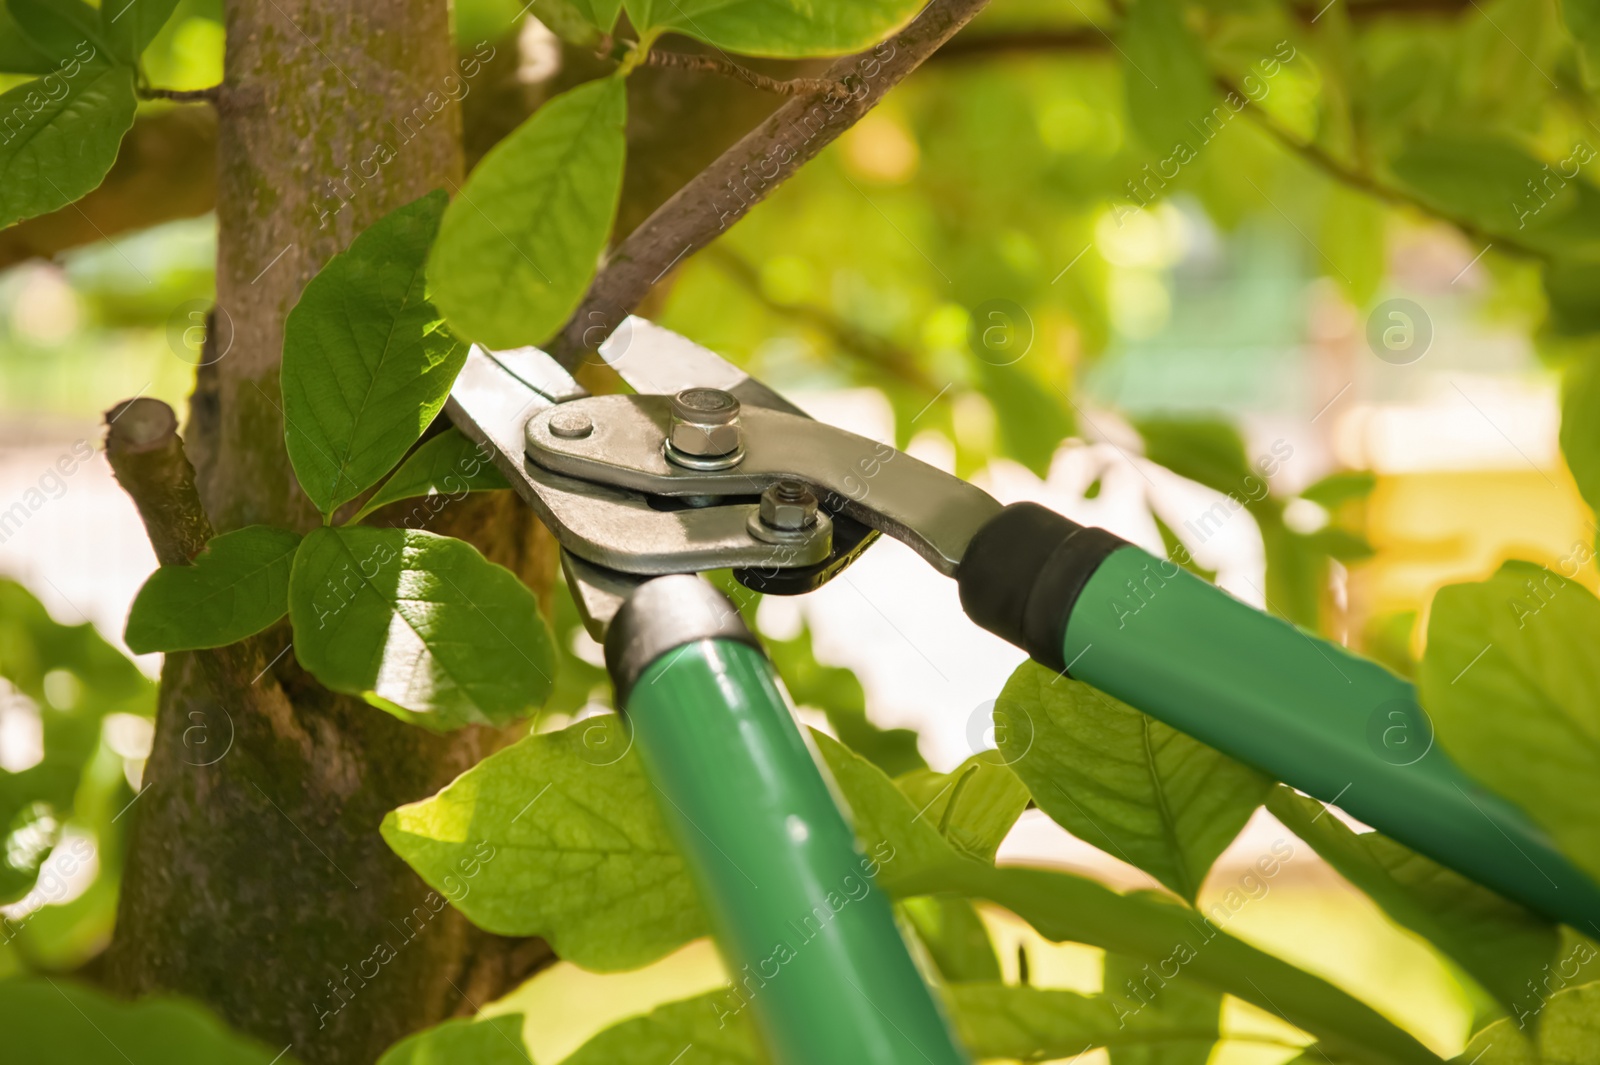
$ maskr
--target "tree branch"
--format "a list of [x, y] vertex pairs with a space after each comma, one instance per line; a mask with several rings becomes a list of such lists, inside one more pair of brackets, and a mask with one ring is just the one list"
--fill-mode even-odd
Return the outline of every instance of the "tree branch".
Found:
[[647, 53], [642, 65], [713, 73], [741, 81], [757, 89], [785, 96], [805, 96], [827, 93], [848, 94], [849, 88], [841, 81], [803, 77], [780, 79], [765, 75], [720, 56], [653, 50]]
[[106, 456], [117, 479], [136, 505], [158, 559], [163, 566], [188, 564], [205, 546], [214, 533], [196, 490], [194, 470], [184, 451], [173, 410], [166, 403], [150, 398], [138, 398], [120, 403], [107, 412]]
[[868, 51], [834, 62], [824, 79], [849, 85], [849, 95], [815, 95], [791, 99], [678, 191], [622, 242], [595, 280], [580, 307], [550, 345], [551, 354], [570, 368], [610, 333], [670, 269], [712, 241], [876, 105], [890, 89], [915, 69], [984, 7], [987, 0], [933, 0], [906, 29]]
[[1548, 257], [1547, 253], [1501, 233], [1487, 231], [1470, 219], [1447, 212], [1431, 205], [1404, 189], [1387, 184], [1368, 172], [1344, 162], [1317, 144], [1297, 138], [1231, 80], [1221, 75], [1214, 75], [1214, 82], [1224, 94], [1231, 94], [1246, 102], [1243, 112], [1249, 115], [1263, 131], [1283, 147], [1346, 186], [1393, 206], [1411, 208], [1454, 227], [1473, 240], [1494, 246], [1501, 251], [1529, 258], [1543, 259]]

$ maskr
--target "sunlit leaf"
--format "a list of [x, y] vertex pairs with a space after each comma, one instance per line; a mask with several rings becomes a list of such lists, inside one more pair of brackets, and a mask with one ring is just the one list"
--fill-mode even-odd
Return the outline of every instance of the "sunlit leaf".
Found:
[[449, 1020], [411, 1035], [392, 1046], [379, 1059], [377, 1065], [533, 1065], [533, 1060], [526, 1050], [522, 1035], [524, 1016], [518, 1012], [491, 1017]]
[[1600, 600], [1578, 583], [1566, 580], [1549, 569], [1524, 562], [1507, 562], [1487, 581], [1446, 586], [1436, 594], [1431, 610], [1426, 651], [1419, 670], [1420, 696], [1442, 746], [1468, 773], [1519, 806], [1552, 835], [1558, 846], [1592, 876], [1600, 876], [1600, 820], [1592, 782], [1600, 778], [1600, 654]]
[[[384, 819], [382, 833], [391, 847], [478, 926], [501, 935], [540, 935], [562, 958], [594, 971], [637, 968], [708, 930], [682, 859], [668, 838], [653, 794], [629, 748], [630, 738], [613, 715], [584, 720], [558, 732], [532, 735], [480, 762], [434, 797], [399, 808]], [[483, 866], [467, 891], [451, 889], [461, 875], [461, 862], [472, 859]]]
[[1461, 1055], [1452, 1060], [1459, 1065], [1589, 1065], [1600, 1052], [1600, 983], [1590, 983], [1576, 987], [1560, 988], [1540, 1000], [1537, 1011], [1504, 1019], [1478, 1033]]
[[550, 691], [554, 659], [550, 638], [532, 592], [509, 571], [492, 563], [463, 541], [418, 530], [348, 526], [317, 529], [306, 536], [293, 562], [289, 600], [296, 658], [328, 688], [360, 696], [408, 721], [441, 731], [477, 723], [503, 725], [534, 711]]
[[910, 897], [899, 904], [900, 909], [939, 970], [940, 975], [948, 982], [999, 981], [1001, 977], [1000, 965], [986, 926], [976, 908], [969, 900], [950, 895]]
[[1001, 843], [1029, 802], [1028, 790], [996, 752], [987, 751], [973, 756], [947, 775], [927, 769], [915, 770], [895, 780], [898, 787], [917, 805], [923, 818], [935, 826], [957, 851], [982, 861], [992, 861]]
[[747, 55], [790, 57], [834, 54], [864, 49], [904, 23], [923, 6], [918, 0], [700, 0], [624, 0], [631, 20], [639, 31], [671, 31], [700, 40], [719, 49]]
[[[1137, 1034], [1157, 1018], [1174, 1029], [1174, 1039], [1143, 1040], [1114, 1038], [1110, 1042], [1110, 1065], [1207, 1065], [1215, 1042], [1220, 1038], [1223, 996], [1217, 991], [1158, 970], [1145, 963], [1112, 952], [1105, 957], [1102, 982], [1103, 996], [1113, 1001], [1120, 1019]], [[1149, 1010], [1154, 1017], [1142, 1016]]]
[[490, 348], [509, 348], [545, 341], [575, 309], [596, 270], [617, 208], [623, 164], [626, 96], [622, 79], [609, 77], [579, 86], [549, 101], [484, 157], [446, 210], [428, 266], [430, 292], [455, 331]]
[[1376, 832], [1356, 834], [1335, 816], [1326, 814], [1323, 805], [1280, 784], [1273, 791], [1267, 804], [1273, 814], [1397, 922], [1432, 943], [1493, 994], [1509, 1013], [1530, 997], [1530, 983], [1543, 977], [1542, 967], [1554, 961], [1559, 939], [1555, 926], [1487, 889]]
[[1006, 729], [999, 748], [1044, 811], [1078, 837], [1142, 869], [1192, 903], [1212, 865], [1265, 799], [1272, 782], [1255, 770], [1086, 685], [1030, 662], [1024, 664], [1009, 678], [996, 709], [1032, 727]]
[[[1563, 385], [1560, 442], [1562, 453], [1581, 494], [1592, 510], [1600, 514], [1600, 417], [1595, 416], [1600, 410], [1600, 360], [1590, 359], [1568, 368]], [[1600, 282], [1600, 272], [1595, 277]]]

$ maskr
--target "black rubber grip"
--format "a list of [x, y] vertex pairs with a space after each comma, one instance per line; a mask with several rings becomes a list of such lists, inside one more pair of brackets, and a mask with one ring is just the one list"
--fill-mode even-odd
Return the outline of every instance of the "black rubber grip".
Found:
[[1036, 503], [1019, 503], [1008, 506], [979, 530], [969, 545], [956, 573], [962, 607], [974, 622], [1024, 650], [1037, 662], [1062, 673], [1065, 669], [1062, 652], [1067, 624], [1080, 593], [1106, 557], [1129, 542], [1103, 529], [1082, 526]]
[[706, 639], [725, 639], [745, 643], [761, 651], [760, 642], [745, 625], [734, 605], [720, 592], [697, 576], [685, 574], [657, 578], [640, 585], [620, 607], [607, 630], [604, 646], [607, 667], [615, 689], [617, 712], [624, 712], [632, 688], [642, 674], [654, 661], [686, 644]]

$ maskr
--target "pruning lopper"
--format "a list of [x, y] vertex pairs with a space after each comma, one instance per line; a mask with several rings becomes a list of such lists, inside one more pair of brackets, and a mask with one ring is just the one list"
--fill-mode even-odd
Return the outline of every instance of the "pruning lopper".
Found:
[[588, 631], [604, 644], [607, 666], [647, 774], [667, 800], [662, 811], [700, 890], [730, 972], [744, 975], [758, 1028], [776, 1061], [789, 1065], [862, 1060], [885, 1065], [951, 1065], [965, 1061], [897, 929], [887, 897], [874, 887], [859, 899], [850, 888], [872, 875], [768, 659], [727, 599], [693, 574], [730, 567], [743, 585], [777, 595], [819, 588], [886, 532], [957, 582], [965, 613], [1044, 665], [1077, 678], [1349, 814], [1543, 916], [1584, 929], [1600, 919], [1600, 892], [1520, 810], [1467, 777], [1436, 744], [1412, 686], [1384, 668], [1244, 604], [1196, 576], [1102, 529], [1083, 527], [1032, 502], [1003, 506], [978, 488], [881, 443], [823, 424], [716, 354], [643, 319], [629, 318], [598, 350], [636, 394], [590, 395], [542, 350], [471, 351], [447, 405], [453, 423], [482, 447], [560, 541], [564, 569]]

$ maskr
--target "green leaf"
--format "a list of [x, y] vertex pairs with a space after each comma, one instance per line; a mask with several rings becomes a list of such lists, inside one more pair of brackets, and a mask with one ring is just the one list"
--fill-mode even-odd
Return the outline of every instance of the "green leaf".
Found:
[[900, 910], [933, 960], [943, 978], [948, 982], [997, 981], [1001, 979], [1000, 965], [987, 929], [975, 906], [966, 899], [948, 895], [907, 898], [899, 904]]
[[[478, 763], [437, 795], [392, 811], [381, 825], [384, 838], [427, 882], [448, 895], [473, 923], [498, 935], [543, 936], [561, 957], [589, 970], [612, 971], [634, 968], [655, 960], [708, 929], [681, 857], [671, 843], [624, 729], [614, 714], [586, 719], [558, 732], [532, 735]], [[464, 894], [456, 885], [463, 860], [482, 859], [482, 871]]]
[[663, 1005], [644, 1015], [627, 1019], [600, 1032], [563, 1061], [562, 1065], [765, 1065], [769, 1060], [759, 1047], [749, 1011], [737, 1010], [727, 1004], [732, 992], [716, 992]]
[[609, 77], [584, 84], [549, 101], [484, 157], [447, 209], [428, 266], [432, 295], [456, 331], [489, 348], [510, 348], [544, 341], [573, 313], [596, 270], [618, 205], [625, 147], [626, 93], [621, 78]]
[[[551, 3], [571, 9], [601, 32], [609, 34], [615, 26], [617, 16], [622, 6], [622, 0], [542, 0], [542, 4], [534, 6], [535, 13], [544, 21], [545, 12], [540, 10], [544, 3]], [[553, 25], [551, 29], [559, 35], [562, 31]]]
[[940, 774], [926, 768], [913, 771], [895, 780], [898, 787], [958, 852], [981, 861], [993, 861], [1000, 844], [1028, 804], [1028, 789], [993, 751], [986, 751], [973, 756], [950, 774]]
[[1369, 497], [1376, 486], [1376, 476], [1370, 471], [1341, 471], [1323, 477], [1300, 492], [1301, 497], [1331, 510], [1347, 502]]
[[1563, 455], [1583, 498], [1596, 513], [1600, 513], [1600, 359], [1591, 358], [1569, 368], [1563, 382], [1560, 444]]
[[[1212, 136], [1204, 120], [1210, 117], [1215, 90], [1203, 47], [1184, 22], [1183, 5], [1177, 0], [1137, 0], [1128, 11], [1121, 36], [1121, 52], [1127, 64], [1122, 73], [1130, 123], [1149, 149], [1166, 155], [1183, 145], [1192, 152]], [[1231, 119], [1233, 113], [1224, 109], [1221, 113]]]
[[1021, 463], [1041, 478], [1047, 476], [1053, 458], [1063, 441], [1075, 434], [1076, 424], [1067, 402], [1061, 393], [1025, 368], [1023, 364], [998, 365], [976, 358], [976, 366], [983, 395], [1002, 413], [997, 426], [1003, 453]]
[[0, 228], [66, 206], [99, 186], [115, 160], [122, 137], [132, 125], [137, 104], [132, 68], [83, 65], [74, 79], [29, 81], [0, 95], [0, 165]]
[[1053, 942], [1074, 941], [1119, 953], [1250, 1002], [1323, 1039], [1330, 1055], [1348, 1052], [1358, 1061], [1435, 1063], [1439, 1060], [1409, 1036], [1365, 1005], [1326, 982], [1235, 939], [1169, 897], [1146, 891], [1123, 895], [1091, 879], [1053, 870], [993, 866], [959, 856], [881, 772], [825, 735], [815, 734], [817, 745], [853, 811], [858, 840], [869, 854], [889, 846], [895, 858], [882, 864], [878, 882], [891, 894], [902, 898], [948, 892], [988, 900], [1012, 911]]
[[[1177, 1045], [1208, 1052], [1216, 1037], [1188, 1017], [1156, 1006], [1136, 1014], [1109, 998], [1064, 991], [1005, 985], [996, 980], [953, 984], [947, 990], [948, 1005], [960, 1040], [974, 1059], [1026, 1062], [1065, 1061], [1098, 1047], [1155, 1049]], [[670, 1003], [607, 1028], [562, 1062], [568, 1065], [764, 1065], [769, 1059], [757, 1044], [757, 1034], [747, 1011], [734, 1011], [734, 992], [726, 989]], [[1150, 1062], [1180, 1059], [1148, 1058]]]
[[0, 3], [0, 70], [7, 73], [41, 75], [55, 73], [57, 69], [57, 61], [34, 46], [26, 37], [6, 6]]
[[179, 0], [104, 0], [100, 12], [103, 25], [103, 35], [121, 62], [132, 65], [136, 63], [141, 55], [171, 16]]
[[625, 0], [624, 5], [637, 31], [644, 36], [666, 31], [683, 34], [726, 51], [752, 56], [799, 57], [846, 53], [865, 49], [908, 21], [923, 6], [920, 0], [826, 0], [820, 3], [804, 0]]
[[1562, 989], [1541, 1002], [1536, 1025], [1530, 1025], [1531, 1018], [1519, 1016], [1502, 1020], [1478, 1033], [1461, 1055], [1452, 1060], [1460, 1065], [1589, 1065], [1600, 1058], [1600, 983], [1589, 983], [1581, 986]]
[[1067, 1061], [1097, 1047], [1110, 1047], [1113, 1065], [1126, 1065], [1131, 1062], [1170, 1065], [1190, 1061], [1205, 1062], [1216, 1039], [1216, 1016], [1207, 1023], [1171, 1006], [1176, 1005], [1175, 988], [1163, 989], [1147, 1008], [1140, 1008], [1140, 1000], [1124, 1001], [1112, 995], [1089, 996], [1067, 991], [995, 983], [952, 986], [949, 993], [958, 1032], [963, 1044], [980, 1060], [1003, 1059], [1024, 1062]]
[[1006, 730], [1000, 749], [1043, 811], [1078, 837], [1142, 869], [1189, 902], [1194, 901], [1210, 867], [1265, 799], [1273, 783], [1260, 773], [1086, 685], [1029, 662], [1019, 667], [1002, 690], [996, 709], [1031, 723], [1031, 728]]
[[213, 538], [190, 565], [163, 566], [148, 578], [132, 605], [125, 634], [128, 646], [137, 653], [181, 651], [225, 646], [265, 629], [287, 614], [290, 567], [301, 537], [296, 533], [257, 524]]
[[1152, 418], [1136, 422], [1136, 429], [1144, 440], [1146, 457], [1167, 469], [1221, 493], [1245, 497], [1250, 495], [1248, 479], [1256, 475], [1246, 455], [1243, 438], [1233, 424], [1214, 418]]
[[99, 13], [81, 0], [5, 0], [6, 9], [22, 34], [37, 51], [52, 59], [61, 60], [74, 57], [86, 63], [96, 61], [100, 64], [112, 62], [114, 57], [102, 32]]
[[[0, 902], [12, 902], [34, 888], [40, 865], [50, 854], [68, 820], [80, 820], [99, 794], [92, 785], [96, 756], [102, 749], [102, 722], [110, 712], [153, 717], [156, 688], [124, 654], [104, 641], [90, 624], [63, 625], [55, 621], [24, 587], [0, 578], [0, 675], [40, 709], [43, 756], [36, 764], [16, 772], [0, 769], [0, 845], [7, 857], [0, 865]], [[116, 759], [115, 780], [122, 781], [121, 760]]]
[[33, 1065], [271, 1065], [294, 1065], [294, 1056], [258, 1045], [228, 1030], [201, 1007], [178, 999], [150, 998], [127, 1004], [65, 981], [47, 978], [0, 980], [0, 1031], [4, 1031], [8, 1059]]
[[780, 641], [764, 635], [764, 643], [785, 686], [797, 705], [814, 707], [823, 711], [830, 726], [844, 744], [867, 758], [892, 777], [926, 766], [918, 750], [918, 734], [913, 730], [901, 728], [881, 729], [867, 718], [864, 690], [854, 672], [846, 668], [822, 664], [816, 659], [809, 627], [803, 625], [801, 631], [792, 638]]
[[1586, 146], [1549, 165], [1511, 141], [1494, 134], [1426, 133], [1403, 138], [1404, 147], [1390, 162], [1396, 176], [1436, 211], [1468, 221], [1491, 234], [1506, 234], [1524, 244], [1553, 252], [1592, 257], [1600, 250], [1600, 191], [1579, 177], [1581, 164], [1593, 159], [1593, 151]]
[[1559, 334], [1567, 336], [1583, 336], [1600, 331], [1600, 267], [1600, 262], [1559, 258], [1545, 262], [1543, 272], [1543, 285], [1548, 306], [1550, 327]]
[[536, 709], [550, 691], [554, 657], [550, 638], [532, 592], [504, 568], [489, 562], [468, 543], [418, 530], [350, 526], [314, 529], [301, 544], [291, 572], [289, 603], [297, 660], [330, 689], [357, 695], [407, 721], [442, 731], [473, 723], [504, 725]]
[[1592, 876], [1600, 876], [1600, 810], [1592, 786], [1600, 776], [1600, 654], [1600, 600], [1580, 585], [1529, 562], [1507, 562], [1488, 581], [1447, 586], [1436, 594], [1431, 610], [1426, 651], [1419, 670], [1419, 689], [1439, 742], [1467, 773], [1518, 805], [1549, 832], [1558, 846]]
[[453, 1019], [422, 1030], [396, 1043], [379, 1058], [377, 1065], [533, 1065], [523, 1041], [524, 1014], [510, 1013], [487, 1018]]
[[[706, 922], [633, 754], [617, 755], [627, 737], [614, 715], [603, 715], [555, 733], [533, 735], [481, 762], [433, 798], [403, 807], [386, 817], [382, 831], [390, 846], [479, 926], [502, 935], [541, 935], [559, 954], [586, 969], [615, 970], [644, 965], [706, 931]], [[1155, 964], [1181, 965], [1185, 976], [1287, 1016], [1287, 1020], [1326, 1039], [1333, 1050], [1354, 1047], [1366, 1062], [1437, 1062], [1420, 1045], [1368, 1008], [1327, 983], [1235, 940], [1198, 918], [1192, 910], [1150, 893], [1121, 895], [1087, 878], [1051, 871], [996, 867], [960, 856], [883, 772], [821, 732], [812, 737], [852, 811], [857, 836], [867, 853], [893, 853], [880, 869], [878, 883], [898, 898], [949, 893], [986, 898], [1021, 915], [1049, 938], [1087, 943]], [[463, 864], [477, 858], [481, 867], [469, 886], [462, 883]]]
[[1561, 0], [1560, 9], [1562, 17], [1570, 33], [1580, 47], [1587, 82], [1591, 87], [1600, 81], [1600, 0]]
[[494, 465], [488, 453], [452, 427], [420, 445], [350, 520], [358, 521], [385, 505], [405, 499], [421, 497], [428, 501], [430, 513], [469, 492], [510, 488], [509, 483]]
[[1110, 1065], [1207, 1065], [1214, 1045], [1221, 1036], [1222, 994], [1179, 977], [1170, 979], [1147, 964], [1114, 953], [1104, 957], [1103, 994], [1118, 1007], [1119, 1020], [1150, 1023], [1144, 1016], [1150, 1010], [1162, 1021], [1177, 1029], [1171, 1041], [1122, 1042], [1114, 1037], [1110, 1044]]
[[424, 263], [446, 206], [443, 192], [436, 191], [386, 215], [356, 238], [347, 251], [333, 257], [308, 284], [286, 321], [281, 376], [287, 449], [301, 487], [325, 516], [366, 490], [401, 460], [440, 410], [468, 351], [446, 328], [425, 293]]
[[1326, 555], [1348, 565], [1373, 557], [1376, 552], [1364, 535], [1337, 526], [1329, 525], [1306, 534], [1297, 534], [1312, 551]]
[[1268, 808], [1279, 820], [1398, 923], [1434, 945], [1488, 990], [1510, 1013], [1533, 996], [1529, 989], [1542, 975], [1541, 968], [1553, 961], [1560, 941], [1557, 928], [1497, 894], [1374, 831], [1358, 835], [1316, 801], [1279, 784], [1268, 799]]

